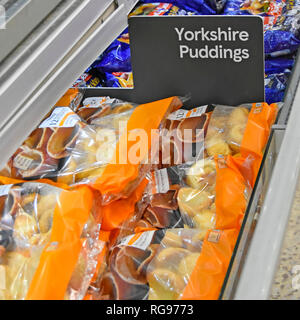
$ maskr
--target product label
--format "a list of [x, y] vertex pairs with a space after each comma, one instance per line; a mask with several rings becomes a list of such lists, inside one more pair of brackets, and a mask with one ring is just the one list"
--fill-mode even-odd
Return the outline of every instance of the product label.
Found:
[[218, 243], [220, 239], [221, 234], [220, 231], [211, 231], [209, 234], [207, 239], [209, 242]]
[[171, 120], [180, 120], [188, 118], [198, 117], [205, 113], [207, 109], [207, 106], [200, 106], [200, 107], [192, 109], [193, 110], [183, 110], [181, 109], [176, 111], [169, 115], [168, 119]]
[[13, 185], [11, 184], [9, 185], [4, 185], [0, 186], [0, 196], [4, 196], [8, 195], [10, 189]]
[[152, 189], [153, 194], [158, 193], [166, 193], [170, 190], [170, 186], [168, 173], [167, 169], [161, 169], [163, 170], [158, 170], [152, 173], [153, 185], [153, 191]]
[[140, 233], [126, 237], [120, 242], [120, 246], [121, 245], [131, 246], [142, 250], [146, 250], [149, 245], [151, 244], [155, 230], [153, 231], [151, 231]]
[[23, 156], [19, 154], [14, 159], [13, 164], [15, 168], [22, 170], [28, 170], [33, 161], [33, 159], [28, 157]]
[[98, 108], [103, 107], [104, 104], [110, 104], [116, 102], [116, 99], [112, 99], [109, 97], [92, 97], [90, 98], [86, 98], [83, 103], [83, 107], [88, 108]]
[[64, 127], [73, 127], [80, 121], [80, 117], [75, 113], [68, 107], [59, 107], [55, 108], [50, 116], [40, 124], [39, 128], [45, 128]]

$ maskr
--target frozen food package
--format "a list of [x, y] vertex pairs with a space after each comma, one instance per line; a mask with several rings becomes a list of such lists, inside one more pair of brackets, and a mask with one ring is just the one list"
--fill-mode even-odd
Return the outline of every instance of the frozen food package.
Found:
[[111, 73], [105, 73], [105, 86], [108, 87], [127, 88], [132, 88], [134, 87], [133, 80], [133, 73], [131, 72], [115, 72]]
[[254, 14], [263, 16], [264, 26], [264, 44], [266, 56], [271, 56], [275, 57], [292, 53], [296, 51], [300, 44], [300, 35], [299, 37], [300, 27], [299, 21], [300, 17], [300, 4], [299, 0], [286, 1], [282, 0], [269, 1], [249, 0], [244, 1], [238, 0], [228, 0], [224, 10], [224, 14], [227, 15]]
[[295, 62], [295, 56], [282, 56], [284, 57], [268, 58], [265, 61], [265, 74], [276, 74], [284, 72], [290, 70], [292, 70], [293, 67]]
[[113, 41], [113, 42], [102, 54], [99, 59], [94, 62], [91, 66], [91, 69], [97, 69], [102, 72], [106, 72], [110, 73], [115, 72], [130, 72], [132, 68], [131, 67], [131, 59], [129, 41], [129, 37], [128, 28], [121, 33], [117, 39]]
[[193, 161], [199, 158], [203, 158], [204, 150], [204, 142], [207, 132], [211, 116], [214, 109], [214, 105], [206, 105], [188, 110], [180, 109], [169, 115], [165, 124], [160, 133], [160, 143], [159, 158], [152, 162], [154, 166], [156, 163], [156, 169], [165, 168], [171, 166], [178, 165], [186, 162]]
[[6, 300], [48, 300], [79, 299], [83, 298], [95, 271], [95, 263], [104, 246], [104, 242], [99, 241], [99, 235], [101, 223], [101, 217], [97, 211], [97, 202], [91, 189], [85, 186], [81, 186], [71, 190], [64, 190], [49, 184], [33, 182], [22, 182], [11, 184], [6, 184], [11, 180], [0, 176], [0, 232], [1, 236], [0, 247], [0, 265], [1, 279], [0, 298]]
[[107, 205], [101, 206], [99, 211], [101, 214], [102, 220], [102, 224], [101, 229], [107, 232], [114, 231], [116, 236], [121, 237], [133, 233], [136, 225], [145, 209], [148, 203], [148, 197], [145, 196], [149, 181], [145, 178], [131, 194], [128, 198], [122, 199], [117, 200], [112, 202]]
[[134, 234], [124, 238], [115, 246], [111, 249], [108, 260], [108, 267], [98, 284], [99, 289], [94, 298], [100, 300], [170, 300], [193, 299], [217, 299], [222, 285], [238, 234], [236, 230], [216, 231], [209, 231], [203, 241], [198, 239], [199, 231], [195, 229], [171, 229], [167, 230], [156, 230]]
[[152, 138], [163, 124], [166, 118], [172, 111], [176, 110], [182, 106], [182, 101], [177, 97], [173, 97], [132, 108], [120, 113], [116, 113], [116, 109], [109, 115], [95, 119], [87, 126], [81, 130], [74, 147], [70, 149], [70, 154], [59, 173], [58, 182], [62, 182], [67, 184], [82, 183], [89, 183], [92, 187], [101, 192], [103, 204], [107, 204], [112, 201], [122, 198], [127, 198], [136, 188], [144, 178], [150, 167], [148, 158], [152, 151], [155, 150], [156, 140]]
[[284, 99], [285, 94], [287, 87], [288, 82], [291, 75], [291, 71], [287, 68], [284, 72], [278, 73], [271, 73], [266, 75], [265, 78], [265, 98], [266, 102], [270, 104], [273, 103], [278, 102], [282, 102]]
[[[254, 148], [261, 148], [262, 142], [252, 146], [250, 139], [256, 136], [256, 131], [259, 131], [259, 137], [263, 137], [264, 129], [268, 133], [276, 117], [278, 109], [277, 104], [257, 103], [252, 104], [245, 104], [234, 107], [218, 105], [208, 105], [202, 106], [189, 110], [180, 109], [169, 115], [165, 124], [160, 131], [159, 152], [159, 157], [152, 161], [153, 169], [160, 169], [195, 161], [208, 157], [212, 157], [216, 155], [239, 155], [243, 153], [244, 159], [251, 153], [262, 153]], [[262, 128], [253, 128], [253, 122]]]
[[240, 229], [248, 201], [250, 197], [252, 188], [246, 176], [243, 175], [246, 170], [251, 170], [251, 159], [239, 159], [228, 156], [217, 156], [213, 158], [200, 159], [192, 164], [186, 164], [159, 170], [152, 172], [148, 190], [151, 190], [148, 195], [150, 199], [142, 218], [137, 224], [136, 231], [144, 231], [152, 227], [157, 229], [170, 228], [188, 228], [197, 229], [201, 232], [203, 239], [208, 229], [216, 229], [220, 230], [233, 228]]
[[[167, 3], [177, 6], [183, 10], [194, 12], [195, 12], [199, 15], [208, 15], [217, 14], [221, 13], [223, 9], [226, 2], [226, 0], [169, 0], [164, 2]], [[153, 1], [149, 0], [142, 0], [139, 2], [144, 3], [150, 3]]]
[[175, 3], [177, 1], [170, 0], [172, 1], [158, 2], [150, 1], [146, 0], [146, 1], [142, 0], [132, 11], [129, 15], [129, 17], [139, 15], [155, 16], [176, 15], [191, 15], [198, 14], [198, 11], [194, 8], [193, 8]]
[[99, 77], [93, 75], [87, 72], [85, 72], [74, 82], [72, 86], [73, 88], [88, 87], [103, 87], [103, 80]]
[[245, 104], [235, 107], [216, 105], [210, 120], [205, 141], [205, 151], [208, 157], [213, 157], [216, 155], [224, 155], [241, 156], [245, 159], [251, 157], [255, 160], [252, 163], [252, 169], [253, 177], [248, 179], [253, 182], [250, 184], [254, 187], [254, 182], [258, 172], [262, 158], [272, 126], [276, 119], [279, 108], [278, 103], [270, 104], [264, 102], [260, 103]]
[[22, 144], [8, 161], [4, 168], [0, 171], [0, 175], [19, 179], [30, 180], [55, 177], [60, 166], [61, 161], [68, 155], [68, 149], [72, 147], [75, 142], [81, 127], [85, 125], [82, 120], [72, 109], [77, 108], [79, 104], [73, 100], [71, 101], [66, 96], [61, 99], [59, 103], [64, 104], [63, 99], [70, 106], [57, 106], [49, 112], [47, 116]]
[[108, 96], [102, 97], [93, 97], [85, 98], [82, 103], [76, 111], [77, 114], [89, 124], [96, 121], [99, 118], [110, 115], [111, 116], [120, 114], [132, 110], [138, 106], [138, 104], [126, 102], [115, 98], [112, 98]]
[[224, 12], [225, 14], [238, 15], [250, 15], [255, 14], [253, 15], [270, 16], [279, 16], [282, 12], [282, 10], [285, 5], [285, 0], [227, 0]]
[[[125, 87], [129, 87], [132, 83], [132, 77], [129, 73], [132, 71], [131, 60], [131, 55], [129, 43], [129, 32], [127, 27], [118, 37], [102, 54], [91, 66], [90, 69], [96, 69], [104, 74], [104, 87], [116, 87], [120, 86]], [[140, 4], [131, 12], [129, 16], [145, 15], [150, 16], [175, 15], [190, 15], [194, 12], [188, 12], [168, 3], [154, 2], [156, 3]], [[122, 75], [115, 75], [121, 73]]]

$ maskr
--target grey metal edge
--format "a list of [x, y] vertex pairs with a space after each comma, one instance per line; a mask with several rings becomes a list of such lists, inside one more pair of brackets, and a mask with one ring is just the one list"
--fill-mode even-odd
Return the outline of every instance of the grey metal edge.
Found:
[[[9, 17], [7, 12], [6, 28], [0, 31], [0, 61], [6, 57], [42, 20], [63, 0], [54, 0], [48, 1], [42, 0], [31, 0], [29, 1], [17, 1], [16, 5], [18, 5], [17, 9], [12, 16]], [[20, 2], [20, 5], [17, 3]]]
[[[5, 95], [0, 90], [1, 110], [5, 105], [5, 111], [10, 111], [9, 118], [4, 119], [0, 119], [0, 148], [6, 152], [0, 155], [0, 167], [4, 165], [11, 154], [15, 151], [28, 135], [38, 124], [56, 102], [61, 97], [77, 78], [117, 36], [127, 26], [127, 13], [124, 5], [119, 6], [116, 10], [109, 15], [107, 13], [105, 22], [100, 14], [104, 11], [97, 6], [98, 0], [88, 0], [89, 5], [85, 7], [81, 7], [79, 11], [65, 26], [56, 36], [51, 39], [47, 38], [44, 46], [38, 48], [38, 52], [34, 52], [29, 56], [30, 62], [26, 69], [22, 71], [18, 70], [17, 78], [6, 85]], [[36, 81], [33, 87], [31, 83], [43, 68], [43, 64], [49, 59], [53, 62], [45, 72], [44, 78], [40, 81]], [[79, 39], [79, 29], [83, 29], [85, 21], [97, 16], [99, 17], [90, 28]], [[62, 51], [59, 57], [53, 58], [57, 51], [61, 51], [61, 47], [70, 49]], [[28, 84], [32, 93], [26, 96], [27, 86]], [[19, 102], [20, 96], [20, 91], [22, 91], [23, 101]], [[26, 80], [29, 71], [31, 77]], [[73, 37], [77, 31], [77, 37]], [[12, 96], [15, 91], [16, 97]]]

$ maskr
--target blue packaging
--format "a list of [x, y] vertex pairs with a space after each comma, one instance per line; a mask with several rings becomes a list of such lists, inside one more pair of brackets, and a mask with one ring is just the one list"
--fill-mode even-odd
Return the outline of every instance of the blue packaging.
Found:
[[279, 57], [277, 58], [267, 58], [265, 61], [265, 73], [268, 74], [272, 74], [281, 73], [285, 71], [287, 69], [291, 70], [292, 69], [295, 62], [295, 57]]
[[[169, 0], [164, 3], [169, 3], [174, 5], [187, 11], [194, 11], [199, 15], [211, 15], [220, 13], [223, 9], [226, 2], [226, 0]], [[144, 3], [150, 3], [154, 0], [142, 0], [139, 2]]]
[[299, 5], [294, 11], [290, 10], [287, 13], [277, 17], [273, 17], [271, 20], [271, 27], [270, 25], [270, 21], [265, 21], [265, 32], [264, 36], [265, 50], [265, 54], [268, 56], [272, 56], [274, 57], [291, 53], [295, 52], [299, 48], [300, 44], [300, 0]]
[[107, 87], [115, 87], [132, 88], [133, 86], [133, 76], [131, 72], [116, 72], [112, 73], [105, 73], [105, 82], [104, 86]]
[[110, 73], [115, 72], [127, 72], [131, 71], [131, 58], [129, 42], [128, 28], [126, 28], [124, 32], [105, 50], [98, 60], [97, 60], [92, 64], [91, 69], [95, 68], [102, 72], [106, 72]]
[[275, 57], [292, 53], [296, 51], [300, 45], [300, 0], [291, 0], [287, 1], [283, 0], [244, 0], [228, 0], [225, 7], [224, 12], [225, 15], [243, 15], [245, 14], [258, 15], [262, 16], [264, 23], [264, 38], [265, 52], [266, 56]]
[[284, 70], [286, 71], [281, 73], [275, 74], [269, 74], [265, 76], [265, 94], [266, 102], [269, 104], [276, 102], [280, 102], [283, 101], [289, 78], [291, 74], [291, 70]]
[[146, 1], [140, 1], [140, 5], [139, 3], [132, 11], [129, 16], [139, 15], [156, 16], [162, 16], [169, 15], [167, 16], [178, 15], [192, 15], [199, 14], [199, 12], [198, 11], [188, 7], [174, 5], [176, 1], [158, 2], [153, 2], [153, 0], [147, 1], [149, 0], [144, 0]]
[[[103, 53], [92, 65], [91, 68], [94, 68], [103, 73], [124, 72], [129, 72], [132, 70], [128, 28], [126, 28], [123, 32]], [[188, 12], [168, 3], [162, 3], [158, 2], [152, 3], [142, 4], [136, 7], [130, 15], [130, 16], [141, 15], [159, 16], [160, 15], [192, 15], [196, 12]]]
[[266, 0], [228, 0], [224, 9], [224, 15], [249, 15], [272, 16], [276, 16], [280, 15], [285, 5], [285, 1], [281, 0], [272, 0], [274, 1]]

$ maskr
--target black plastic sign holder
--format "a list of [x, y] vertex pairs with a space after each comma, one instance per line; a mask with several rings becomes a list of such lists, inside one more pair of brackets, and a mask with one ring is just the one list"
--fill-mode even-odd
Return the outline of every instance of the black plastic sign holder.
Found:
[[263, 21], [261, 17], [253, 16], [136, 16], [129, 18], [129, 26], [132, 66], [134, 82], [134, 88], [91, 88], [86, 90], [85, 96], [109, 96], [138, 103], [145, 103], [173, 96], [191, 96], [187, 107], [195, 107], [211, 103], [235, 106], [244, 103], [265, 101], [264, 82], [264, 46]]

